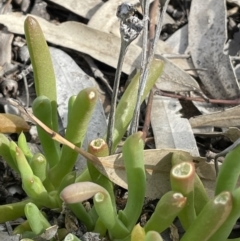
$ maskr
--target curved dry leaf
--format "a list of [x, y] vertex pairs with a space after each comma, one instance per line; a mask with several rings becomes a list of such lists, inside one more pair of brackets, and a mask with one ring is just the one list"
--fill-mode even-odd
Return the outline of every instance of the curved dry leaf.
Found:
[[50, 0], [50, 1], [59, 5], [67, 9], [76, 14], [88, 19], [90, 19], [94, 14], [103, 4], [104, 3], [100, 0], [86, 0], [82, 1], [70, 0]]
[[[210, 196], [214, 196], [215, 180], [215, 175], [216, 177], [214, 166], [211, 162], [211, 164], [206, 163], [204, 158], [198, 157], [193, 157], [187, 152], [181, 150], [171, 149], [155, 149], [151, 150], [144, 150], [144, 159], [146, 172], [147, 184], [146, 192], [146, 196], [154, 199], [161, 197], [165, 193], [170, 190], [170, 179], [171, 161], [172, 153], [176, 152], [185, 155], [189, 158], [189, 161], [194, 160], [196, 171], [202, 180], [207, 192]], [[96, 162], [93, 163], [98, 170], [104, 175], [108, 177], [111, 181], [122, 187], [127, 189], [127, 180], [125, 171], [124, 162], [121, 154], [120, 154], [99, 158], [102, 163]]]
[[30, 130], [30, 127], [24, 119], [16, 115], [8, 114], [0, 114], [0, 133], [10, 134], [11, 133], [15, 133], [26, 132]]
[[193, 62], [196, 68], [204, 70], [198, 72], [199, 76], [206, 89], [214, 98], [221, 99], [232, 99], [240, 96], [239, 84], [238, 83], [229, 57], [223, 53], [224, 46], [226, 39], [226, 11], [225, 0], [211, 0], [205, 1], [193, 0], [191, 4], [191, 9], [189, 19], [189, 46]]
[[189, 119], [190, 125], [191, 123], [192, 128], [203, 126], [209, 126], [224, 127], [228, 127], [239, 126], [240, 120], [240, 106], [235, 106], [237, 107], [230, 108], [223, 111], [213, 113], [199, 116], [194, 117]]

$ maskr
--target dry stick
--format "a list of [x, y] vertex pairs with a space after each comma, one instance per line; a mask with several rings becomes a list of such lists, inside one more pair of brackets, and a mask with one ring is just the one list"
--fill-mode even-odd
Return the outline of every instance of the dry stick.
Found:
[[142, 135], [142, 139], [145, 141], [150, 125], [151, 117], [150, 119], [152, 106], [153, 101], [153, 97], [154, 95], [153, 90], [151, 90], [148, 97], [148, 101], [146, 111], [145, 119], [144, 121], [144, 125], [142, 130], [143, 134]]
[[189, 97], [176, 94], [168, 93], [158, 89], [159, 90], [156, 90], [154, 94], [164, 96], [173, 98], [178, 99], [186, 100], [191, 101], [203, 102], [215, 104], [235, 105], [239, 105], [240, 104], [240, 100], [239, 98], [234, 100], [230, 100], [212, 99], [206, 99], [199, 97]]
[[[151, 45], [153, 41], [155, 34], [155, 29], [156, 21], [155, 23], [156, 16], [158, 13], [158, 8], [159, 0], [155, 0], [150, 9], [150, 17], [149, 36], [149, 46], [148, 48], [149, 50], [152, 46]], [[152, 90], [151, 90], [149, 94], [148, 99], [146, 111], [145, 117], [144, 124], [142, 131], [143, 132], [142, 139], [145, 141], [150, 125], [151, 117], [151, 111], [152, 107], [153, 99], [154, 94]]]
[[114, 82], [112, 99], [111, 102], [111, 109], [109, 117], [108, 127], [107, 134], [107, 142], [109, 149], [110, 154], [112, 154], [113, 135], [114, 130], [115, 116], [117, 100], [118, 91], [119, 87], [121, 73], [122, 67], [129, 43], [122, 39], [121, 37], [121, 44], [120, 53], [117, 66]]
[[146, 83], [147, 78], [151, 62], [152, 62], [156, 48], [162, 28], [163, 24], [163, 22], [166, 10], [167, 10], [167, 6], [170, 0], [166, 0], [163, 7], [164, 8], [160, 7], [160, 10], [161, 14], [159, 14], [159, 18], [156, 30], [156, 32], [152, 47], [151, 47], [147, 63], [147, 65], [144, 70], [143, 74], [141, 74], [137, 101], [134, 112], [133, 119], [131, 124], [130, 131], [131, 134], [137, 131], [138, 126], [139, 114], [140, 107], [141, 103], [141, 100]]
[[109, 94], [112, 95], [113, 91], [106, 78], [105, 78], [103, 73], [102, 73], [94, 62], [92, 58], [89, 55], [85, 54], [81, 54], [83, 53], [79, 54], [82, 56], [89, 66], [95, 78], [99, 78], [106, 87]]
[[23, 75], [24, 84], [26, 93], [26, 106], [28, 109], [29, 105], [29, 94], [28, 83], [25, 75]]
[[94, 163], [101, 163], [101, 161], [95, 156], [83, 150], [83, 149], [76, 146], [51, 129], [42, 122], [35, 116], [26, 109], [17, 101], [13, 99], [8, 99], [8, 102], [12, 105], [18, 108], [22, 115], [27, 117], [29, 119], [34, 123], [38, 125], [48, 133], [53, 140], [55, 140], [60, 143], [67, 146], [80, 154], [87, 159], [92, 161]]

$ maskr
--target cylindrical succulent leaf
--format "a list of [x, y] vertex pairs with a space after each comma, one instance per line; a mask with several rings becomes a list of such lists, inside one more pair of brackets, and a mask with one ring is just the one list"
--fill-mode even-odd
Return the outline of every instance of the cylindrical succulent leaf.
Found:
[[77, 203], [74, 203], [68, 204], [68, 206], [70, 209], [75, 215], [86, 227], [88, 231], [92, 231], [94, 229], [94, 225], [95, 225], [94, 221], [89, 212], [87, 212], [84, 206], [81, 202]]
[[[89, 122], [96, 104], [97, 98], [97, 92], [95, 88], [86, 88], [79, 93], [76, 98], [73, 105], [69, 115], [67, 129], [65, 138], [72, 143], [78, 147], [82, 145], [87, 129]], [[62, 178], [69, 172], [71, 171], [75, 164], [78, 153], [67, 146], [63, 146], [60, 161], [56, 166], [51, 169], [50, 174], [50, 179], [54, 186], [58, 187]]]
[[65, 237], [64, 241], [82, 241], [74, 235], [70, 233]]
[[52, 62], [50, 53], [44, 36], [41, 28], [39, 24], [36, 19], [29, 15], [24, 22], [24, 27], [25, 35], [30, 55], [31, 62], [33, 67], [35, 87], [37, 96], [46, 96], [50, 100], [52, 107], [51, 113], [53, 126], [53, 130], [57, 132], [58, 131], [57, 100], [56, 85], [56, 81]]
[[[124, 93], [120, 101], [117, 106], [116, 110], [114, 130], [113, 137], [113, 146], [112, 150], [115, 151], [117, 146], [121, 140], [127, 129], [132, 119], [134, 110], [136, 105], [139, 83], [140, 72], [138, 72], [133, 78]], [[161, 74], [163, 69], [164, 64], [163, 61], [155, 60], [153, 60], [150, 69], [143, 95], [142, 96], [142, 101], [144, 100], [149, 92], [150, 91]]]
[[[123, 149], [123, 157], [127, 175], [128, 191], [128, 198], [127, 203], [125, 208], [119, 215], [119, 217], [123, 216], [122, 221], [131, 231], [138, 219], [141, 213], [144, 201], [145, 196], [146, 184], [146, 177], [144, 163], [143, 154], [143, 150], [144, 144], [142, 138], [142, 132], [138, 132], [128, 137], [124, 144]], [[128, 220], [126, 224], [124, 220]]]
[[171, 182], [172, 189], [173, 191], [182, 193], [187, 199], [186, 204], [182, 210], [178, 215], [179, 218], [184, 229], [187, 230], [191, 223], [195, 220], [196, 216], [194, 205], [194, 189], [195, 169], [194, 164], [191, 162], [182, 162], [182, 163], [175, 165], [171, 170], [170, 178]]
[[22, 216], [24, 216], [24, 208], [27, 203], [32, 202], [32, 200], [28, 199], [27, 199], [20, 202], [13, 203], [2, 205], [0, 205], [0, 214], [1, 212], [0, 219], [0, 223], [4, 223], [8, 221], [14, 220]]
[[2, 156], [2, 157], [12, 169], [18, 172], [19, 172], [18, 169], [17, 165], [15, 161], [15, 158], [13, 157], [12, 156], [10, 148], [10, 142], [9, 140], [4, 134], [0, 133], [0, 156]]
[[231, 193], [226, 191], [221, 193], [212, 200], [209, 201], [207, 205], [205, 205], [205, 206], [198, 216], [193, 222], [182, 238], [181, 241], [206, 241], [210, 240], [210, 238], [221, 226], [226, 220], [231, 212], [233, 203], [232, 197]]
[[46, 178], [47, 164], [45, 156], [40, 153], [36, 153], [32, 158], [30, 162], [30, 165], [32, 170], [34, 174], [35, 175], [40, 178], [41, 181], [43, 182]]
[[[240, 188], [236, 188], [232, 193], [233, 199], [233, 206], [230, 214], [226, 220], [217, 231], [213, 234], [209, 240], [210, 241], [216, 241], [214, 240], [221, 241], [226, 241], [233, 229], [233, 228], [240, 216]], [[235, 240], [237, 241], [237, 239]]]
[[25, 133], [21, 133], [18, 138], [18, 145], [21, 149], [29, 162], [33, 156], [33, 154], [30, 149], [27, 143], [26, 138], [24, 134]]
[[[58, 142], [54, 141], [48, 133], [39, 126], [37, 126], [38, 135], [41, 142], [42, 147], [49, 166], [51, 168], [57, 164], [59, 160], [60, 156], [60, 147]], [[34, 100], [32, 108], [33, 110], [34, 115], [41, 121], [51, 129], [53, 129], [52, 117], [51, 112], [52, 114], [52, 107], [50, 99], [44, 96], [39, 96]]]
[[23, 153], [20, 148], [16, 147], [16, 159], [21, 176], [22, 180], [22, 186], [28, 196], [34, 200], [36, 200], [40, 203], [47, 206], [51, 205], [49, 202], [48, 194], [40, 179], [36, 176], [34, 175], [32, 170]]
[[227, 191], [231, 192], [236, 188], [236, 184], [239, 178], [240, 172], [240, 146], [239, 144], [236, 148], [227, 154], [223, 163], [220, 168], [217, 178], [216, 182], [215, 195], [217, 195], [223, 191]]
[[26, 216], [29, 222], [29, 224], [31, 228], [34, 233], [34, 234], [38, 235], [44, 232], [47, 228], [51, 226], [46, 219], [39, 210], [37, 206], [36, 205], [32, 203], [27, 203], [24, 209], [24, 211]]
[[[111, 198], [114, 207], [115, 209], [115, 197], [113, 189], [113, 183], [105, 176], [101, 174], [93, 164], [89, 161], [87, 161], [88, 170], [90, 175], [93, 182], [105, 188], [108, 192]], [[88, 148], [88, 152], [98, 157], [102, 157], [110, 155], [109, 154], [109, 150], [107, 144], [103, 139], [99, 138], [94, 140], [89, 144]]]
[[59, 187], [58, 191], [59, 195], [61, 191], [66, 187], [74, 183], [75, 183], [76, 177], [76, 171], [71, 171], [73, 172], [68, 173], [62, 180]]
[[156, 231], [160, 233], [162, 232], [169, 227], [182, 209], [183, 209], [186, 204], [186, 197], [184, 197], [181, 193], [173, 192], [175, 191], [170, 191], [163, 195], [161, 199], [159, 201], [152, 215], [144, 227], [145, 232], [152, 231], [150, 230]]
[[[197, 174], [198, 173], [195, 173], [194, 188], [194, 205], [196, 212], [196, 214], [199, 214], [202, 209], [206, 204], [209, 200], [206, 190], [202, 182]], [[171, 161], [173, 166], [179, 164], [183, 162], [192, 162], [192, 160], [189, 160], [189, 155], [178, 152], [174, 152], [172, 155], [172, 157]]]
[[111, 199], [107, 191], [102, 187], [94, 183], [88, 182], [83, 182], [79, 183], [74, 183], [63, 189], [60, 195], [61, 199], [65, 202], [69, 204], [81, 202], [90, 198], [93, 196], [94, 206], [101, 220], [109, 231], [111, 236], [115, 238], [122, 238], [126, 237], [129, 233], [128, 229], [119, 221], [117, 217], [117, 213], [112, 204]]
[[154, 231], [150, 231], [146, 234], [145, 239], [144, 241], [163, 241], [163, 240], [161, 236], [158, 232]]
[[135, 225], [131, 233], [131, 241], [144, 241], [145, 239], [145, 232], [143, 228], [138, 224], [136, 225]]
[[22, 234], [26, 232], [30, 232], [31, 230], [31, 228], [29, 224], [28, 220], [27, 220], [23, 222], [19, 225], [13, 230], [13, 234]]

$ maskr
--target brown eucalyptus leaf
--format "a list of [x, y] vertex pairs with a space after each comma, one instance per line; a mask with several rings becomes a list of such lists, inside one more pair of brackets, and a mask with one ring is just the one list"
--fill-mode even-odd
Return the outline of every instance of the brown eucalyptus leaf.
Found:
[[[214, 165], [206, 162], [204, 158], [198, 157], [193, 157], [187, 152], [181, 150], [171, 149], [153, 149], [151, 150], [144, 150], [144, 158], [146, 173], [147, 185], [146, 192], [146, 196], [154, 199], [161, 197], [165, 193], [170, 190], [170, 179], [171, 161], [172, 153], [180, 153], [186, 156], [190, 160], [188, 161], [194, 160], [196, 171], [202, 180], [207, 192], [212, 197], [214, 193], [215, 179], [216, 174], [215, 173]], [[100, 158], [101, 163], [95, 162], [93, 163], [98, 170], [104, 175], [108, 177], [111, 181], [122, 187], [127, 189], [127, 181], [123, 158], [121, 154], [118, 154]]]
[[189, 19], [189, 45], [192, 58], [195, 67], [202, 70], [198, 72], [201, 81], [210, 95], [214, 98], [221, 99], [229, 99], [238, 98], [240, 95], [239, 85], [230, 60], [229, 56], [223, 53], [224, 45], [227, 37], [226, 22], [226, 5], [225, 0], [211, 0], [205, 1], [193, 0], [191, 3], [191, 7]]
[[90, 19], [94, 14], [97, 10], [99, 8], [103, 5], [103, 2], [100, 0], [86, 0], [82, 1], [70, 0], [50, 0], [50, 1], [59, 5], [67, 9], [76, 14], [88, 19]]
[[196, 127], [205, 126], [227, 127], [230, 127], [239, 126], [240, 120], [240, 106], [235, 106], [237, 107], [230, 108], [223, 111], [213, 113], [199, 116], [194, 117], [189, 119], [190, 125], [191, 123], [192, 128]]
[[23, 131], [24, 132], [29, 131], [30, 127], [24, 119], [16, 115], [8, 114], [0, 114], [0, 133], [6, 133], [4, 134], [11, 133], [19, 133]]

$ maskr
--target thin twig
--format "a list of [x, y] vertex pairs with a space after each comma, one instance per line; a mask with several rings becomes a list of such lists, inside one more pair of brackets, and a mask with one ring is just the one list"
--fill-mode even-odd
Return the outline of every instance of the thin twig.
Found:
[[130, 135], [137, 131], [138, 125], [138, 121], [140, 108], [141, 100], [141, 88], [143, 88], [144, 82], [143, 84], [144, 73], [146, 66], [147, 62], [148, 44], [148, 26], [149, 16], [148, 18], [149, 12], [149, 7], [150, 1], [148, 0], [144, 0], [142, 4], [143, 11], [144, 15], [143, 20], [143, 37], [142, 52], [142, 56], [140, 73], [139, 86], [137, 100], [134, 112], [132, 121], [130, 125], [130, 129], [129, 131]]
[[113, 91], [106, 78], [105, 78], [103, 73], [102, 73], [94, 62], [92, 58], [88, 55], [86, 54], [82, 54], [82, 53], [80, 54], [88, 64], [95, 78], [97, 78], [101, 80], [102, 82], [106, 87], [109, 94], [112, 95]]
[[198, 97], [192, 97], [184, 96], [177, 94], [168, 93], [161, 90], [156, 90], [154, 94], [164, 96], [173, 98], [178, 99], [186, 100], [191, 101], [203, 102], [215, 104], [233, 105], [239, 105], [240, 103], [240, 99], [231, 100], [213, 99], [209, 99]]
[[25, 75], [26, 77], [29, 73], [33, 72], [32, 64], [31, 66], [30, 64], [27, 68], [22, 70], [21, 73], [16, 76], [17, 80], [21, 80]]
[[26, 96], [26, 108], [30, 107], [29, 106], [29, 94], [28, 83], [25, 75], [23, 75], [24, 84], [25, 88]]
[[[152, 41], [154, 38], [155, 34], [155, 30], [156, 22], [155, 20], [157, 15], [159, 11], [158, 10], [159, 0], [155, 0], [150, 9], [150, 17], [149, 36], [149, 49], [153, 47], [151, 46], [153, 42]], [[149, 94], [148, 99], [145, 116], [144, 125], [142, 129], [143, 135], [142, 134], [142, 139], [145, 141], [150, 125], [151, 119], [151, 112], [153, 100], [154, 92], [151, 90]]]
[[120, 53], [117, 66], [114, 82], [112, 99], [111, 102], [111, 109], [109, 117], [108, 127], [107, 134], [107, 142], [109, 149], [111, 155], [112, 153], [113, 135], [114, 130], [115, 116], [117, 100], [117, 98], [119, 87], [121, 73], [122, 67], [127, 50], [129, 44], [126, 41], [122, 40], [121, 44]]
[[62, 144], [67, 146], [73, 150], [74, 150], [80, 154], [87, 159], [92, 161], [93, 162], [101, 163], [99, 159], [95, 156], [83, 150], [83, 149], [76, 146], [51, 129], [42, 122], [35, 116], [31, 113], [25, 108], [18, 101], [9, 98], [8, 101], [11, 105], [15, 106], [20, 111], [22, 115], [27, 117], [29, 119], [34, 123], [41, 127], [46, 133], [48, 133], [51, 138], [56, 141]]
[[162, 54], [163, 57], [170, 59], [186, 59], [190, 58], [190, 55], [188, 54]]
[[145, 140], [147, 136], [148, 131], [150, 126], [151, 118], [151, 114], [153, 99], [154, 93], [152, 89], [149, 94], [148, 99], [146, 111], [145, 117], [144, 124], [142, 131], [143, 132], [142, 139]]

